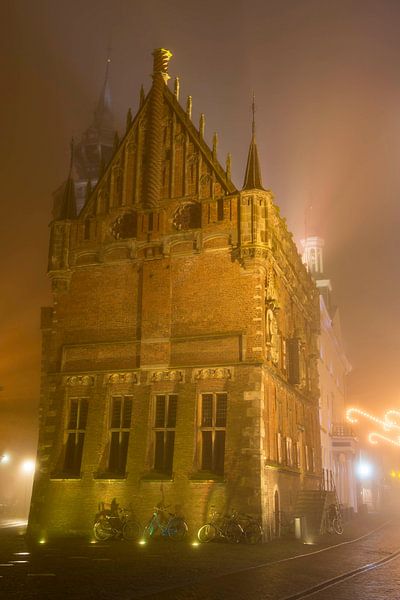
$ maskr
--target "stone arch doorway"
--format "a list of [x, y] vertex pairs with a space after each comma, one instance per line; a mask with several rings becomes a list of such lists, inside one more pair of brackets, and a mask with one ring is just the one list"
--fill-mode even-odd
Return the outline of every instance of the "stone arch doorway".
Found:
[[279, 537], [280, 533], [280, 507], [279, 494], [278, 490], [275, 490], [274, 497], [274, 533], [275, 537]]

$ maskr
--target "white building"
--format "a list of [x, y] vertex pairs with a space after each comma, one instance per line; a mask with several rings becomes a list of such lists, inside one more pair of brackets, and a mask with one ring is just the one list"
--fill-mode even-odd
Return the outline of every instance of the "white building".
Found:
[[320, 294], [321, 333], [319, 341], [319, 351], [320, 423], [322, 454], [323, 480], [323, 488], [329, 490], [336, 489], [340, 503], [347, 509], [357, 511], [357, 497], [355, 467], [357, 451], [357, 441], [351, 428], [345, 421], [346, 387], [346, 376], [351, 371], [351, 366], [345, 354], [341, 331], [339, 310], [332, 302], [331, 294], [332, 290], [331, 281], [325, 277], [323, 256], [324, 240], [316, 235], [302, 240], [303, 254], [303, 261], [314, 278]]

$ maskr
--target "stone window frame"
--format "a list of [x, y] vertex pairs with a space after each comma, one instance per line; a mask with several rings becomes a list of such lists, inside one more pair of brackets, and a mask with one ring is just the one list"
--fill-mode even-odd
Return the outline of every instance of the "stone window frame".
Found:
[[294, 443], [294, 453], [295, 465], [299, 470], [301, 467], [301, 444], [299, 440], [295, 442]]
[[277, 463], [282, 464], [283, 462], [282, 442], [282, 435], [279, 431], [276, 434], [276, 444], [277, 452], [276, 457]]
[[[225, 391], [202, 391], [198, 397], [197, 424], [198, 435], [197, 436], [197, 468], [200, 473], [209, 473], [216, 477], [222, 477], [225, 473], [226, 435], [227, 427], [227, 420], [229, 400], [229, 394]], [[204, 433], [211, 432], [211, 468], [206, 468], [204, 464], [203, 449], [204, 451]], [[216, 463], [216, 441], [218, 432], [224, 432], [223, 445], [223, 464], [221, 470]], [[206, 396], [212, 396], [211, 425], [205, 425], [203, 421], [203, 398]], [[217, 396], [224, 396], [226, 399], [226, 404], [224, 425], [217, 425]]]
[[[89, 411], [89, 397], [85, 396], [70, 396], [67, 401], [67, 408], [65, 420], [64, 439], [63, 465], [62, 470], [63, 478], [80, 478], [82, 465], [85, 437]], [[70, 451], [79, 453], [79, 461], [74, 460], [79, 463], [79, 470], [69, 470], [67, 466], [68, 457]], [[75, 442], [75, 450], [69, 450], [69, 441], [74, 438]], [[77, 403], [77, 407], [76, 416], [74, 416], [72, 411], [73, 403]], [[78, 449], [80, 442], [80, 448]]]
[[[126, 477], [126, 472], [128, 453], [131, 434], [132, 422], [133, 398], [133, 394], [125, 393], [117, 393], [115, 392], [110, 395], [108, 403], [108, 438], [107, 461], [107, 475], [119, 477]], [[113, 448], [114, 444], [112, 439], [116, 439], [115, 433], [118, 435], [118, 452], [117, 450], [118, 459], [117, 463], [122, 463], [116, 468], [111, 464]], [[119, 424], [113, 424], [115, 401], [121, 399], [121, 403], [119, 413]], [[123, 421], [126, 418], [127, 404], [129, 408], [129, 424]], [[126, 439], [126, 448], [124, 449], [123, 439]]]
[[306, 444], [305, 447], [304, 458], [305, 456], [305, 468], [306, 472], [311, 472], [310, 467], [310, 446]]
[[293, 446], [293, 442], [291, 437], [287, 436], [285, 441], [286, 445], [286, 460], [287, 466], [291, 467], [294, 465]]
[[[175, 393], [158, 391], [152, 395], [151, 410], [151, 454], [150, 458], [151, 462], [151, 472], [158, 473], [164, 476], [172, 476], [175, 448], [176, 426], [176, 422], [178, 410], [178, 404], [179, 396]], [[157, 424], [157, 399], [165, 398], [163, 424]], [[157, 436], [160, 440], [162, 434], [162, 443], [163, 445], [162, 460], [163, 465], [157, 464]], [[171, 401], [174, 397], [176, 399], [174, 419], [169, 422]], [[171, 454], [168, 461], [168, 439], [170, 439], [173, 432], [173, 438]]]

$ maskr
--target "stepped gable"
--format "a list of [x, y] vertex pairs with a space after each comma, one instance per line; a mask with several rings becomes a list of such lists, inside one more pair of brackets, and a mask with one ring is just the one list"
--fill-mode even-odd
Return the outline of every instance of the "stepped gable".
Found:
[[[204, 140], [201, 126], [200, 131], [194, 126], [188, 113], [179, 103], [177, 92], [173, 93], [168, 87], [166, 82], [168, 77], [165, 65], [160, 84], [156, 70], [153, 74], [153, 85], [148, 94], [141, 98], [141, 106], [90, 196], [80, 214], [83, 219], [98, 212], [98, 204], [103, 205], [107, 213], [107, 207], [122, 205], [121, 197], [124, 193], [124, 206], [137, 209], [150, 209], [160, 202], [172, 199], [186, 198], [207, 199], [214, 196], [219, 197], [238, 192], [216, 157], [216, 150], [212, 151]], [[155, 51], [155, 70], [157, 67], [157, 56]]]

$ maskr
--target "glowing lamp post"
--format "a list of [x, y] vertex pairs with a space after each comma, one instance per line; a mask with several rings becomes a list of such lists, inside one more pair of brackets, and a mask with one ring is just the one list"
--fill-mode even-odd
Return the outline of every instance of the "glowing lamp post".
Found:
[[371, 464], [363, 461], [360, 461], [357, 466], [356, 469], [357, 476], [362, 480], [370, 479], [373, 473], [373, 469]]
[[34, 472], [36, 466], [35, 461], [31, 459], [26, 459], [28, 460], [23, 461], [21, 465], [21, 473], [25, 476], [24, 499], [24, 507], [27, 512], [28, 510], [28, 501], [29, 489], [31, 485]]
[[27, 459], [29, 460], [25, 460], [21, 465], [21, 471], [25, 474], [30, 475], [34, 473], [35, 469], [35, 461], [31, 459]]

